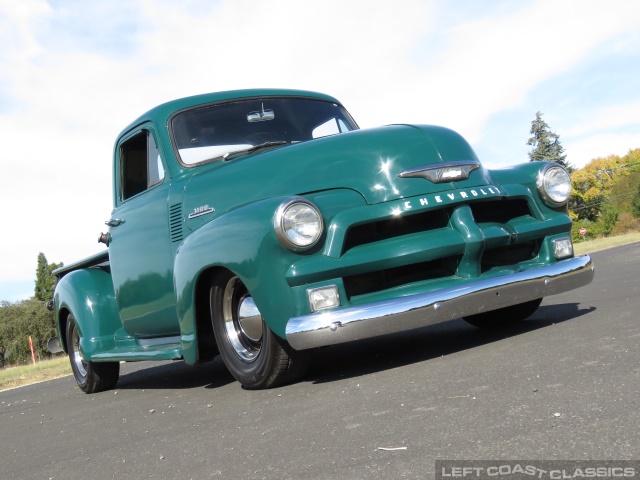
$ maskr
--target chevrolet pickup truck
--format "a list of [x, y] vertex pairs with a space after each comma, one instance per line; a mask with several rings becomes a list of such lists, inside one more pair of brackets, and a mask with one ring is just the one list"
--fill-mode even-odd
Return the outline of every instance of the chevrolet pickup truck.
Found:
[[309, 361], [310, 349], [413, 329], [461, 317], [476, 327], [497, 328], [529, 317], [544, 298], [588, 284], [595, 272], [590, 256], [574, 256], [566, 205], [572, 188], [567, 171], [556, 163], [530, 162], [505, 169], [485, 169], [468, 143], [451, 129], [426, 125], [391, 125], [362, 131], [336, 98], [308, 91], [261, 89], [215, 93], [174, 100], [150, 110], [125, 128], [116, 140], [113, 156], [113, 210], [99, 239], [107, 248], [101, 253], [54, 271], [57, 281], [53, 305], [58, 335], [52, 346], [68, 353], [76, 382], [86, 394], [115, 387], [121, 362], [180, 359], [193, 366], [220, 355], [232, 375], [247, 389], [270, 388], [300, 379]]

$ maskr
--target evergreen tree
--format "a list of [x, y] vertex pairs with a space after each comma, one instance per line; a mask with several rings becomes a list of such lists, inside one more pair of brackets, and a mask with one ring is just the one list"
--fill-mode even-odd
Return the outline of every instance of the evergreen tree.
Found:
[[47, 301], [52, 298], [55, 287], [55, 280], [51, 273], [56, 269], [63, 265], [62, 263], [56, 264], [57, 263], [49, 264], [44, 254], [40, 252], [37, 259], [37, 264], [35, 286], [34, 297], [38, 300], [43, 301]]
[[532, 123], [530, 132], [532, 135], [526, 143], [534, 148], [528, 154], [531, 161], [548, 161], [558, 163], [566, 168], [571, 173], [574, 169], [565, 161], [566, 155], [561, 144], [558, 135], [550, 130], [549, 126], [542, 118], [542, 113], [538, 111], [535, 119]]

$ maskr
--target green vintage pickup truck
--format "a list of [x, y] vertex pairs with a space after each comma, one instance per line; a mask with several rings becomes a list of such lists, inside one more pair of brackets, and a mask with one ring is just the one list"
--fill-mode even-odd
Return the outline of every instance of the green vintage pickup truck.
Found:
[[589, 256], [575, 257], [569, 233], [571, 225], [566, 206], [571, 189], [568, 173], [558, 164], [535, 162], [497, 170], [485, 169], [465, 139], [447, 128], [425, 125], [392, 125], [362, 131], [338, 100], [329, 96], [307, 91], [262, 89], [214, 93], [175, 100], [152, 109], [128, 126], [115, 141], [113, 169], [113, 211], [99, 240], [108, 250], [53, 272], [58, 279], [53, 305], [59, 337], [50, 343], [68, 353], [75, 378], [83, 392], [92, 393], [115, 387], [121, 361], [182, 359], [191, 365], [212, 360], [218, 353], [233, 376], [246, 388], [267, 388], [298, 380], [303, 374], [313, 348], [413, 329], [461, 317], [478, 327], [499, 327], [531, 316], [543, 298], [591, 283], [594, 267]]

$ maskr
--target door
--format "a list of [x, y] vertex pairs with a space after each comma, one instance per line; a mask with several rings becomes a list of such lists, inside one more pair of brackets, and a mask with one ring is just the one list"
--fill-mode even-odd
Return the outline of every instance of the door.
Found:
[[130, 334], [143, 337], [179, 335], [179, 329], [173, 284], [173, 262], [169, 226], [168, 202], [170, 183], [162, 156], [157, 146], [153, 129], [148, 125], [121, 140], [116, 151], [115, 175], [116, 179], [116, 204], [109, 222], [110, 243], [109, 248], [110, 263], [118, 307], [125, 330]]

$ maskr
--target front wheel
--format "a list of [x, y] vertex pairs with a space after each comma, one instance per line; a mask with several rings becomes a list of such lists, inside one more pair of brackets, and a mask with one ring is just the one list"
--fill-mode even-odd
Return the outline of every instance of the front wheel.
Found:
[[265, 323], [249, 292], [239, 278], [230, 272], [224, 270], [213, 279], [210, 291], [210, 303], [212, 323], [216, 341], [223, 360], [229, 371], [245, 388], [252, 389], [270, 388], [298, 380], [304, 373], [308, 364], [309, 353], [305, 351], [296, 351], [284, 340], [273, 333]]
[[474, 315], [463, 317], [465, 321], [474, 326], [481, 328], [493, 329], [503, 327], [524, 320], [534, 313], [544, 299], [540, 298], [535, 300], [490, 311]]
[[67, 347], [72, 370], [77, 383], [81, 390], [88, 394], [108, 390], [115, 386], [119, 377], [119, 362], [86, 362], [81, 358], [79, 346], [81, 337], [76, 324], [74, 317], [69, 315], [67, 321], [66, 337], [67, 341]]

